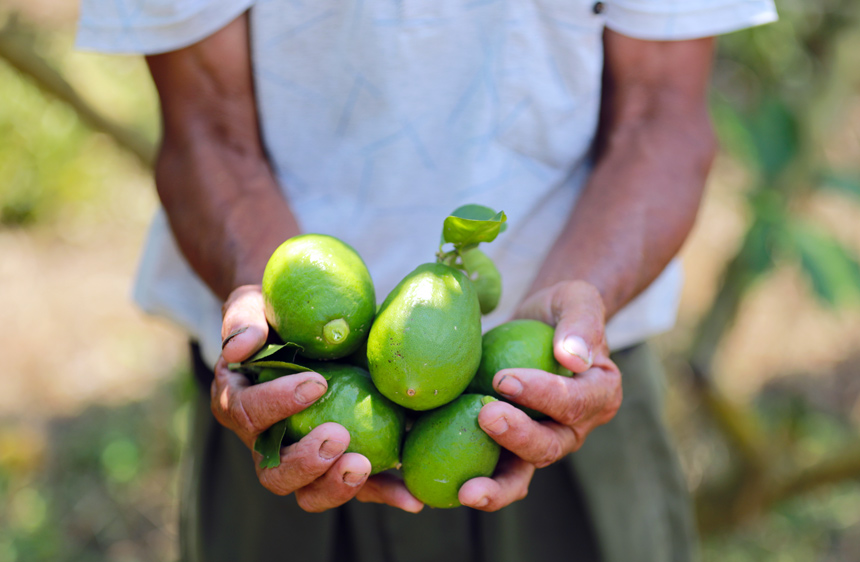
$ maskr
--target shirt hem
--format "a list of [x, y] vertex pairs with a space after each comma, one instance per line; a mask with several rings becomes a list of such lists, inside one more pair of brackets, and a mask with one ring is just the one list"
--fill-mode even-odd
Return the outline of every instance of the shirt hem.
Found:
[[777, 21], [778, 15], [772, 4], [755, 2], [754, 4], [727, 4], [707, 9], [697, 9], [686, 12], [671, 14], [654, 11], [639, 10], [623, 5], [613, 4], [607, 12], [606, 27], [614, 31], [635, 39], [663, 41], [675, 41], [696, 39], [720, 35]]
[[114, 54], [153, 55], [173, 51], [187, 47], [202, 40], [220, 30], [253, 5], [254, 0], [244, 0], [238, 3], [230, 1], [208, 6], [203, 10], [185, 15], [170, 22], [159, 21], [144, 25], [131, 24], [127, 25], [99, 25], [94, 22], [89, 24], [84, 16], [80, 19], [75, 44], [76, 49]]

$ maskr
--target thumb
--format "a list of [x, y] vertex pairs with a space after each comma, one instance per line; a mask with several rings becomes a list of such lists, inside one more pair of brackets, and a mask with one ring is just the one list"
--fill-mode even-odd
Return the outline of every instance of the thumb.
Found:
[[605, 309], [599, 292], [591, 285], [585, 282], [577, 281], [554, 286], [551, 307], [555, 321], [555, 331], [553, 343], [555, 358], [565, 367], [576, 373], [582, 373], [591, 367], [596, 353], [605, 349]]
[[222, 338], [222, 355], [228, 363], [240, 362], [250, 357], [265, 344], [269, 330], [265, 315], [265, 308], [260, 285], [244, 285], [232, 291], [222, 308], [223, 317], [221, 334]]

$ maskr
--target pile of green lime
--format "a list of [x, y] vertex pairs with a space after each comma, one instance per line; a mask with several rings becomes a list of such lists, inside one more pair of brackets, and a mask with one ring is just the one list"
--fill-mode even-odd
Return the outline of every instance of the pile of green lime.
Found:
[[[260, 384], [280, 376], [313, 370], [328, 380], [328, 391], [307, 409], [273, 426], [259, 437], [254, 447], [263, 455], [262, 468], [279, 465], [281, 445], [298, 440], [326, 421], [341, 423], [351, 434], [348, 452], [360, 452], [370, 460], [373, 474], [398, 467], [410, 492], [430, 507], [456, 507], [459, 488], [469, 479], [493, 474], [501, 449], [479, 426], [476, 418], [483, 405], [500, 398], [492, 388], [492, 377], [498, 370], [511, 367], [537, 368], [560, 374], [565, 374], [552, 355], [553, 328], [535, 321], [516, 321], [501, 325], [482, 336], [481, 316], [495, 309], [501, 296], [501, 278], [492, 260], [477, 247], [493, 241], [505, 228], [506, 214], [478, 205], [465, 205], [446, 218], [435, 262], [419, 265], [396, 286], [377, 309], [373, 283], [364, 261], [352, 247], [333, 237], [314, 233], [290, 238], [275, 251], [267, 264], [262, 283], [267, 319], [284, 343], [270, 345], [242, 364], [230, 365]], [[414, 422], [407, 432], [406, 409], [413, 411]]]

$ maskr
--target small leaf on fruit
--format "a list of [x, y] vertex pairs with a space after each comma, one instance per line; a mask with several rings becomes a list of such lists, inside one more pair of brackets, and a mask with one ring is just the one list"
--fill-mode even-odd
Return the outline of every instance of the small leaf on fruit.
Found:
[[311, 369], [295, 364], [275, 361], [265, 362], [266, 361], [254, 364], [256, 372], [252, 379], [255, 384], [259, 384], [280, 378], [282, 376], [311, 371]]
[[289, 356], [289, 362], [293, 361], [297, 353], [303, 350], [302, 346], [295, 343], [290, 342], [283, 344], [269, 344], [264, 347], [249, 359], [241, 363], [244, 365], [261, 361], [263, 359], [268, 358], [280, 353], [286, 356]]
[[491, 220], [498, 214], [491, 208], [486, 206], [475, 204], [469, 204], [459, 207], [451, 213], [451, 216], [473, 220]]
[[259, 435], [254, 444], [254, 450], [264, 456], [260, 462], [260, 468], [274, 468], [280, 466], [280, 453], [281, 443], [285, 434], [287, 424], [286, 420], [282, 420], [269, 428]]
[[814, 225], [796, 220], [790, 227], [790, 233], [794, 243], [794, 249], [800, 259], [801, 267], [808, 277], [816, 296], [831, 307], [860, 303], [860, 265], [854, 255], [833, 236]]
[[466, 205], [457, 209], [444, 221], [442, 239], [443, 243], [453, 243], [456, 247], [474, 246], [482, 242], [492, 242], [503, 229], [506, 217], [503, 211], [497, 213], [488, 207], [477, 205]]
[[300, 345], [293, 343], [279, 344], [270, 344], [266, 346], [249, 359], [241, 363], [232, 363], [227, 366], [230, 370], [239, 372], [247, 376], [255, 385], [272, 380], [281, 376], [310, 371], [311, 369], [293, 362], [297, 353], [303, 349]]

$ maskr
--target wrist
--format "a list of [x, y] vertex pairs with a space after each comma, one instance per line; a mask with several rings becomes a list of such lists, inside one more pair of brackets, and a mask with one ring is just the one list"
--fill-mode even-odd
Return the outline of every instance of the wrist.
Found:
[[580, 279], [559, 281], [534, 291], [524, 299], [519, 308], [517, 316], [537, 319], [553, 326], [557, 325], [572, 300], [591, 302], [596, 317], [604, 326], [608, 318], [607, 311], [602, 294], [596, 286], [588, 281]]

